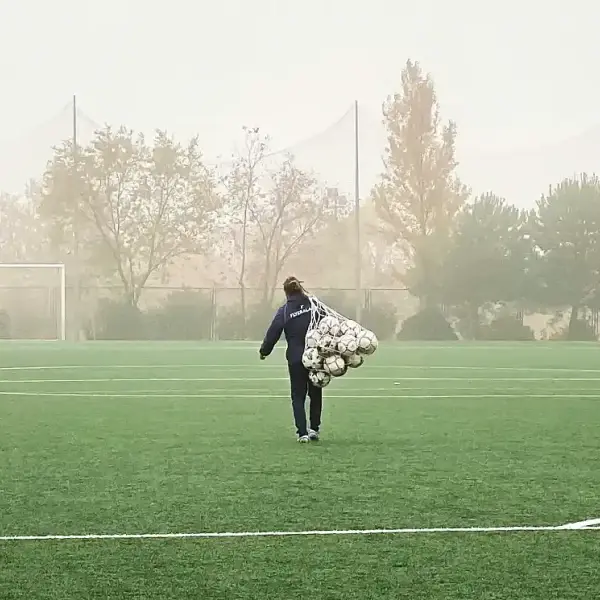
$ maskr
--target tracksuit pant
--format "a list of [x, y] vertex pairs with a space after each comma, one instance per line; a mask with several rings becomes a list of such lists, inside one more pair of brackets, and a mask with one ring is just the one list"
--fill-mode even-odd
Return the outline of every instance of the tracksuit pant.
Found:
[[289, 363], [288, 365], [290, 380], [292, 405], [295, 423], [298, 436], [303, 436], [308, 434], [308, 428], [305, 407], [307, 392], [310, 399], [310, 427], [314, 430], [318, 432], [321, 424], [322, 404], [322, 389], [312, 385], [308, 377], [309, 373], [302, 363]]

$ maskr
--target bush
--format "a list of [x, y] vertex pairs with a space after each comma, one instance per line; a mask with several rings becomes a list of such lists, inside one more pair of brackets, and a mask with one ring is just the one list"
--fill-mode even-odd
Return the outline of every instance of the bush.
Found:
[[452, 327], [446, 320], [441, 312], [435, 308], [426, 308], [405, 320], [396, 338], [402, 341], [415, 341], [419, 340], [424, 341], [457, 341], [458, 337]]
[[98, 310], [95, 316], [94, 326], [88, 327], [87, 335], [88, 339], [109, 340], [138, 340], [147, 339], [144, 315], [138, 308], [133, 306], [126, 300], [105, 300], [100, 301]]
[[208, 293], [200, 291], [183, 290], [171, 292], [163, 305], [148, 312], [145, 318], [146, 322], [146, 330], [152, 339], [186, 341], [210, 339], [213, 313], [213, 301]]
[[388, 340], [394, 337], [398, 320], [395, 306], [390, 303], [376, 305], [364, 310], [361, 316], [361, 325], [366, 328], [374, 332], [379, 340]]
[[598, 338], [592, 325], [587, 320], [579, 319], [574, 321], [571, 326], [567, 325], [550, 336], [549, 340], [558, 341], [597, 341]]
[[262, 340], [273, 318], [275, 311], [271, 306], [260, 304], [249, 305], [246, 309], [246, 323], [244, 327], [242, 312], [240, 307], [228, 308], [220, 310], [217, 319], [217, 330], [218, 338], [224, 340]]
[[241, 309], [235, 308], [228, 308], [219, 308], [217, 315], [217, 338], [223, 340], [242, 340], [245, 336]]
[[496, 341], [531, 341], [535, 340], [535, 335], [532, 329], [510, 315], [506, 315], [495, 318], [489, 325], [482, 325], [479, 329], [479, 336], [481, 340]]

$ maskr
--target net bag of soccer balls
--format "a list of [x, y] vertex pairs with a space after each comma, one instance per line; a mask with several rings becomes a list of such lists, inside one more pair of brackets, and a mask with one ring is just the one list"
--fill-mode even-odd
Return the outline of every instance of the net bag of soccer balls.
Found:
[[340, 377], [346, 374], [349, 368], [354, 369], [359, 367], [363, 364], [366, 357], [374, 353], [378, 346], [378, 341], [374, 333], [366, 329], [354, 321], [344, 317], [314, 297], [310, 297], [311, 307], [311, 322], [306, 335], [305, 349], [302, 360], [304, 365], [309, 371], [309, 379], [316, 387], [324, 387], [328, 385], [333, 377]]

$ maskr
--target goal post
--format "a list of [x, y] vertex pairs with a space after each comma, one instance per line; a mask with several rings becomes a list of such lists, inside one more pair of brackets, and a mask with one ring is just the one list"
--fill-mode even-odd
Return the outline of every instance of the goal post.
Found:
[[66, 318], [67, 288], [65, 264], [60, 263], [0, 263], [0, 338], [11, 339], [66, 340], [67, 328]]

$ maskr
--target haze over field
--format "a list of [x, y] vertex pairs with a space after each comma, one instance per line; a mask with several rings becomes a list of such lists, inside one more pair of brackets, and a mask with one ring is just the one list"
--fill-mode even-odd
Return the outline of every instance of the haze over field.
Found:
[[[24, 0], [18, 3], [0, 2], [0, 74], [3, 80], [0, 101], [0, 177], [3, 190], [18, 191], [25, 177], [38, 176], [49, 154], [49, 147], [69, 135], [70, 117], [59, 111], [77, 92], [85, 118], [80, 121], [82, 138], [98, 124], [125, 125], [148, 133], [158, 126], [186, 138], [198, 132], [205, 155], [216, 163], [241, 142], [241, 125], [259, 126], [272, 136], [275, 148], [291, 147], [326, 130], [346, 114], [355, 98], [361, 103], [363, 194], [368, 192], [379, 171], [383, 141], [380, 107], [386, 96], [397, 89], [402, 66], [408, 57], [415, 58], [434, 76], [444, 118], [457, 120], [459, 174], [477, 193], [490, 189], [518, 205], [531, 205], [551, 182], [581, 171], [593, 171], [600, 144], [597, 113], [600, 91], [594, 73], [595, 26], [600, 8], [580, 0], [565, 4], [557, 0], [540, 5], [509, 0], [496, 7], [470, 0], [448, 3], [430, 0], [409, 5], [388, 0], [351, 5], [341, 0], [295, 2], [262, 0], [203, 3], [175, 0], [166, 7], [138, 0], [93, 2]], [[352, 118], [298, 149], [298, 157], [338, 183], [352, 179]]]

